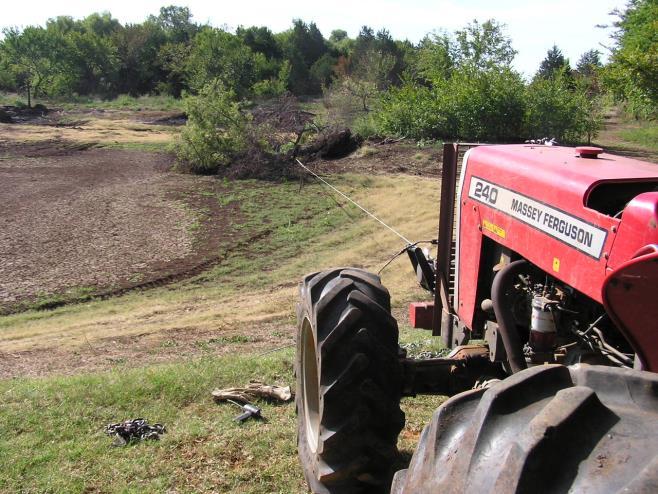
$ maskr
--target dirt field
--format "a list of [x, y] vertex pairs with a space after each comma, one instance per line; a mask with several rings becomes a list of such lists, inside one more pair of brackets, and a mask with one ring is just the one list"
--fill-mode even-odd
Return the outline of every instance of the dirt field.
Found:
[[[174, 139], [181, 121], [173, 112], [146, 112], [77, 110], [51, 112], [44, 116], [31, 116], [15, 124], [0, 124], [0, 196], [3, 200], [3, 213], [0, 217], [0, 315], [35, 308], [46, 309], [92, 297], [118, 295], [132, 289], [166, 285], [202, 272], [227, 253], [226, 245], [249, 237], [251, 229], [241, 226], [242, 215], [237, 202], [218, 200], [229, 188], [217, 177], [197, 177], [168, 171], [174, 160], [171, 154], [148, 151], [155, 145], [163, 148]], [[187, 288], [169, 293], [184, 293], [172, 300], [161, 294], [153, 301], [141, 295], [100, 305], [103, 315], [74, 306], [61, 323], [56, 315], [43, 311], [22, 319], [17, 331], [9, 320], [4, 322], [5, 351], [0, 351], [0, 378], [80, 373], [116, 367], [128, 367], [186, 359], [193, 356], [250, 351], [265, 351], [292, 343], [292, 315], [296, 282], [303, 272], [297, 272], [271, 288], [263, 287], [249, 298], [186, 294]], [[417, 149], [413, 144], [371, 142], [349, 157], [329, 162], [313, 162], [314, 169], [327, 173], [434, 175], [439, 171], [437, 149]], [[388, 256], [388, 246], [379, 254]]]
[[217, 255], [217, 245], [227, 239], [225, 229], [230, 220], [229, 212], [238, 215], [237, 206], [221, 207], [208, 191], [222, 189], [217, 180], [182, 175], [167, 171], [174, 162], [170, 154], [112, 149], [82, 149], [64, 141], [21, 143], [4, 140], [0, 144], [0, 193], [4, 211], [0, 219], [0, 311], [10, 312], [31, 303], [56, 305], [67, 298], [78, 298], [83, 295], [115, 292], [186, 273]]

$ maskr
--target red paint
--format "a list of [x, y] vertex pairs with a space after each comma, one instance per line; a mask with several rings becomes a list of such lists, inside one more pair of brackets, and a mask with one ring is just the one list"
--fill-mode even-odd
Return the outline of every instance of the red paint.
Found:
[[583, 158], [597, 158], [599, 154], [603, 153], [603, 149], [598, 147], [585, 146], [575, 147], [577, 153]]
[[[615, 267], [631, 258], [634, 253], [647, 244], [658, 243], [658, 228], [649, 228], [652, 218], [657, 221], [658, 193], [647, 193], [637, 196], [629, 205], [623, 215], [623, 221], [585, 207], [588, 193], [597, 185], [608, 182], [654, 180], [658, 179], [658, 166], [649, 163], [603, 153], [595, 160], [583, 159], [576, 155], [573, 148], [553, 146], [508, 145], [475, 147], [470, 152], [460, 199], [461, 211], [460, 221], [459, 284], [457, 311], [459, 317], [468, 327], [472, 327], [477, 301], [476, 292], [483, 235], [512, 250], [553, 276], [597, 301], [602, 302], [602, 288], [610, 267]], [[504, 213], [467, 197], [473, 175], [529, 197], [606, 231], [607, 235], [599, 258], [592, 257]], [[484, 220], [505, 231], [503, 237], [482, 227]], [[559, 272], [554, 270], [554, 259], [559, 259]]]
[[617, 237], [611, 250], [607, 268], [613, 269], [635, 256], [639, 248], [653, 244], [658, 244], [658, 192], [651, 192], [637, 195], [625, 208], [618, 230]]
[[422, 329], [432, 329], [433, 313], [434, 307], [433, 303], [414, 302], [409, 304], [409, 315], [411, 327]]
[[658, 246], [652, 245], [640, 250], [641, 255], [622, 264], [606, 278], [602, 291], [603, 302], [607, 312], [613, 321], [626, 337], [640, 359], [645, 370], [658, 372], [658, 302], [657, 298], [658, 278]]

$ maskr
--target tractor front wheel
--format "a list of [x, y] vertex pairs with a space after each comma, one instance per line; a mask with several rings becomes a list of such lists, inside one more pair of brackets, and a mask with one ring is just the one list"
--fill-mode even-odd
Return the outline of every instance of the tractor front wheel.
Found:
[[400, 408], [402, 370], [398, 358], [398, 325], [390, 313], [390, 295], [376, 276], [361, 269], [332, 269], [307, 276], [300, 285], [296, 363], [298, 452], [307, 482], [314, 493], [333, 493], [383, 492], [388, 489], [392, 475], [391, 468], [397, 456], [397, 437], [404, 424], [404, 415]]

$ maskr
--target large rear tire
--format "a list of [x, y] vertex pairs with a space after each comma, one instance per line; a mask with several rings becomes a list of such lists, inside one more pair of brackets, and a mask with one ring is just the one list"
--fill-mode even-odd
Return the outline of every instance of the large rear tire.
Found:
[[360, 269], [342, 268], [309, 275], [302, 282], [300, 288], [296, 364], [297, 387], [296, 402], [298, 417], [298, 452], [306, 479], [312, 491], [318, 493], [344, 493], [387, 492], [392, 475], [391, 467], [397, 456], [397, 437], [404, 424], [404, 415], [399, 406], [402, 386], [401, 379], [402, 372], [398, 357], [398, 327], [390, 312], [390, 296], [378, 277]]
[[557, 365], [538, 366], [520, 372], [486, 389], [471, 390], [454, 396], [437, 409], [430, 423], [424, 430], [408, 469], [396, 472], [391, 494], [412, 493], [565, 493], [658, 492], [658, 375], [634, 370], [580, 364], [572, 367]]

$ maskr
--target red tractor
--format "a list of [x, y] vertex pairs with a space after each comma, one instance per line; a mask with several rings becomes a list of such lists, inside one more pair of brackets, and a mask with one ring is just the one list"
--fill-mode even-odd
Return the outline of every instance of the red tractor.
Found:
[[[658, 335], [658, 166], [604, 153], [598, 148], [573, 148], [528, 144], [471, 147], [458, 165], [459, 145], [444, 146], [437, 258], [433, 260], [414, 244], [406, 248], [421, 285], [435, 296], [433, 304], [410, 304], [411, 325], [428, 328], [452, 351], [444, 358], [413, 360], [398, 346], [398, 326], [390, 311], [390, 296], [378, 277], [361, 269], [341, 268], [308, 275], [301, 283], [298, 309], [297, 376], [298, 449], [306, 480], [314, 493], [392, 492], [397, 493], [450, 492], [658, 492]], [[400, 463], [396, 443], [405, 419], [399, 399], [421, 393], [450, 395], [425, 428], [408, 468], [392, 473]]]

